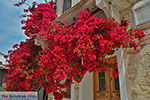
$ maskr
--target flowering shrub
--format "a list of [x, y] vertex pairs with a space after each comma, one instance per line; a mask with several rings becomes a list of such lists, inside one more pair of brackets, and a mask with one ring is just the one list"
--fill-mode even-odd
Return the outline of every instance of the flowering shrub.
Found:
[[[110, 68], [113, 68], [113, 77], [118, 77], [117, 67], [117, 63], [113, 64], [110, 62], [106, 61], [106, 57], [112, 54], [119, 48], [132, 48], [136, 49], [139, 45], [139, 41], [145, 36], [144, 32], [138, 29], [133, 30], [127, 30], [126, 28], [128, 24], [124, 19], [120, 25], [114, 18], [106, 18], [100, 19], [92, 15], [88, 9], [86, 9], [80, 12], [79, 15], [73, 25], [71, 26], [61, 23], [51, 23], [56, 17], [55, 9], [55, 4], [52, 2], [49, 3], [36, 5], [35, 2], [32, 7], [24, 11], [32, 13], [27, 17], [29, 18], [21, 22], [26, 25], [23, 28], [27, 36], [31, 38], [25, 42], [15, 46], [16, 49], [10, 52], [8, 56], [8, 65], [10, 68], [9, 72], [6, 76], [7, 82], [7, 90], [35, 90], [41, 87], [45, 87], [47, 93], [53, 93], [56, 100], [60, 100], [63, 98], [64, 92], [62, 89], [66, 87], [75, 82], [80, 82], [84, 76], [87, 72], [91, 72], [98, 71], [103, 72]], [[35, 46], [32, 38], [36, 38], [33, 36], [36, 35], [41, 38], [45, 40], [46, 47], [41, 50], [39, 47]]]
[[35, 2], [33, 2], [32, 7], [27, 8], [29, 9], [24, 9], [24, 12], [29, 13], [31, 14], [24, 14], [23, 16], [28, 18], [26, 20], [22, 20], [21, 23], [26, 25], [21, 28], [24, 30], [25, 30], [24, 34], [31, 37], [32, 36], [33, 36], [38, 33], [44, 33], [46, 30], [51, 24], [53, 20], [57, 17], [56, 14], [56, 10], [55, 12], [56, 6], [54, 2], [50, 2], [45, 4], [38, 4]]
[[16, 44], [12, 47], [15, 49], [9, 51], [9, 55], [5, 56], [7, 58], [7, 62], [10, 64], [6, 65], [9, 67], [8, 74], [6, 74], [6, 78], [7, 84], [6, 90], [16, 90], [20, 91], [25, 90], [34, 90], [39, 88], [39, 83], [42, 78], [43, 75], [40, 75], [40, 73], [37, 73], [39, 69], [39, 67], [37, 63], [39, 58], [39, 56], [37, 56], [39, 50], [41, 50], [42, 49], [34, 44], [34, 39], [27, 39], [26, 42], [21, 42], [20, 44]]

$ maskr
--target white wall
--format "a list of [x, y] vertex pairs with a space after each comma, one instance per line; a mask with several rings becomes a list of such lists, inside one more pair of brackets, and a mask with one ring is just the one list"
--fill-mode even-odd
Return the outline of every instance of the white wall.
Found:
[[93, 73], [86, 73], [86, 74], [83, 79], [81, 83], [79, 85], [79, 100], [93, 100]]
[[0, 61], [3, 62], [4, 65], [5, 59], [6, 58], [2, 57], [4, 56], [0, 54]]
[[80, 1], [82, 0], [72, 0], [72, 7]]

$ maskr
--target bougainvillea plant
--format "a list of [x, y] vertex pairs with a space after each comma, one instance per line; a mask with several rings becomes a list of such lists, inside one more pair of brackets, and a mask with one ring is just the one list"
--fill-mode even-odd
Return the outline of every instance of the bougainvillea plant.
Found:
[[41, 50], [41, 47], [36, 46], [34, 43], [34, 39], [28, 39], [24, 42], [19, 43], [21, 44], [16, 44], [12, 47], [15, 49], [8, 51], [9, 55], [4, 56], [7, 57], [7, 62], [10, 64], [6, 65], [9, 67], [8, 74], [6, 74], [6, 78], [7, 84], [6, 90], [19, 90], [17, 91], [26, 90], [30, 90], [37, 89], [40, 87], [36, 84], [38, 84], [38, 80], [42, 79], [42, 75], [39, 74], [41, 73], [34, 73], [37, 72], [39, 69], [40, 71], [38, 64], [37, 64], [39, 60], [38, 61], [39, 57], [40, 56], [36, 56], [38, 55], [38, 51]]
[[[75, 82], [80, 82], [84, 76], [88, 72], [96, 72], [94, 71], [104, 72], [111, 67], [113, 69], [112, 73], [114, 78], [118, 76], [117, 68], [117, 64], [111, 64], [111, 62], [106, 61], [106, 57], [112, 54], [119, 48], [132, 48], [136, 49], [139, 45], [140, 40], [145, 36], [144, 32], [138, 29], [133, 29], [127, 30], [127, 26], [128, 24], [126, 20], [122, 20], [120, 25], [114, 18], [106, 18], [100, 19], [92, 15], [90, 11], [86, 9], [80, 12], [73, 25], [69, 26], [63, 23], [53, 23], [53, 20], [56, 19], [56, 13], [55, 9], [56, 7], [54, 2], [50, 2], [45, 4], [38, 4], [34, 2], [32, 7], [24, 10], [26, 12], [31, 13], [28, 15], [24, 15], [28, 18], [22, 21], [24, 32], [30, 39], [27, 39], [26, 42], [22, 42], [18, 45], [13, 46], [15, 49], [10, 51], [6, 58], [8, 62], [9, 72], [6, 76], [7, 87], [5, 88], [8, 90], [36, 90], [43, 86], [46, 90], [46, 93], [53, 93], [56, 100], [62, 100], [64, 93], [63, 89], [67, 87]], [[45, 40], [45, 48], [42, 49], [34, 44], [34, 39], [38, 37]]]

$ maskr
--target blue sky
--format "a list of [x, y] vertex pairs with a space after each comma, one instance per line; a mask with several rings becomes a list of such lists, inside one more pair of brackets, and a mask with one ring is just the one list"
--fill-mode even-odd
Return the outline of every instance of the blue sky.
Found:
[[[0, 0], [0, 52], [3, 52], [1, 53], [7, 54], [7, 51], [11, 49], [14, 43], [15, 44], [21, 42], [19, 41], [24, 41], [27, 37], [24, 35], [22, 29], [21, 31], [21, 26], [20, 21], [23, 19], [18, 17], [23, 13], [23, 8], [27, 8], [27, 6], [25, 5], [21, 7], [17, 7], [13, 5], [15, 3], [20, 0]], [[27, 0], [29, 4], [32, 4], [30, 3], [34, 1], [32, 0]], [[45, 0], [34, 0], [38, 2], [39, 1], [41, 2]]]

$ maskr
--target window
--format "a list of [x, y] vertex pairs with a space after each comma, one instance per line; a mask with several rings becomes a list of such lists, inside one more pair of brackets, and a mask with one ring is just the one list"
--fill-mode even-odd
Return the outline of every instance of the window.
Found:
[[99, 72], [99, 90], [101, 91], [102, 90], [106, 90], [105, 77], [105, 72]]
[[70, 8], [72, 3], [72, 0], [64, 0], [63, 11], [64, 12]]
[[116, 90], [120, 90], [119, 83], [119, 77], [118, 77], [114, 79], [115, 87]]

